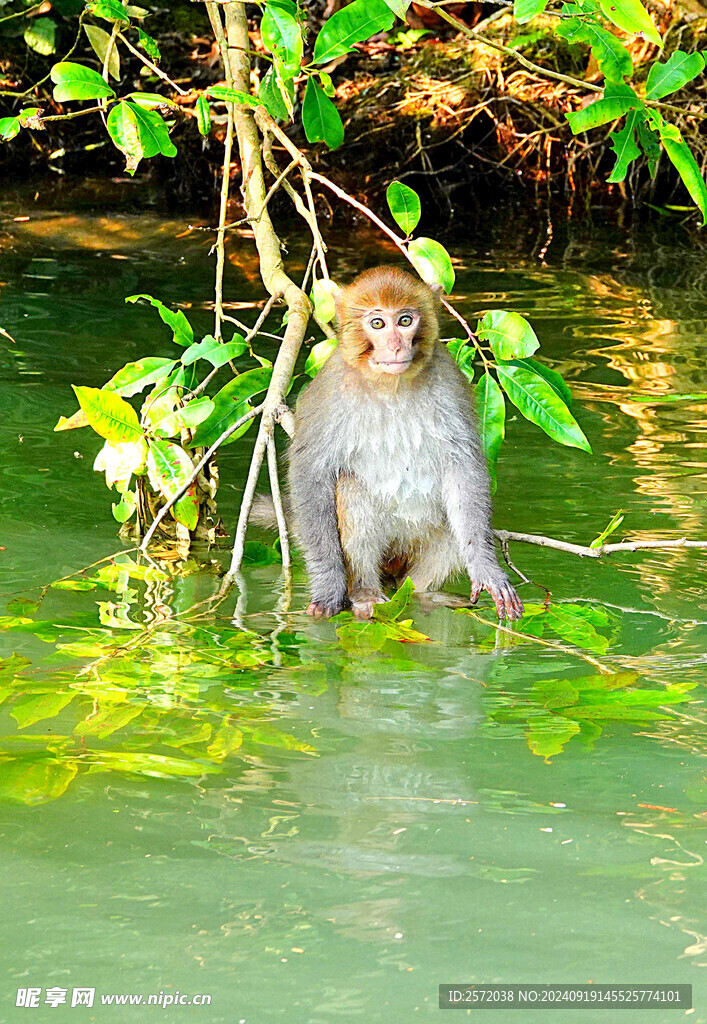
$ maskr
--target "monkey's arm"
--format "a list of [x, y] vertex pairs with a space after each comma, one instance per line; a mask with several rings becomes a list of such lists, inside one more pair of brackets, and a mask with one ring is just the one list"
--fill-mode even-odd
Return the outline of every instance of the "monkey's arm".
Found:
[[471, 439], [465, 445], [462, 454], [451, 462], [447, 471], [444, 489], [447, 516], [453, 533], [459, 545], [471, 582], [471, 601], [475, 604], [482, 590], [488, 591], [494, 602], [499, 618], [519, 619], [523, 614], [523, 604], [498, 563], [491, 524], [491, 506], [487, 473], [482, 455]]
[[471, 582], [471, 599], [474, 604], [483, 590], [489, 591], [499, 616], [514, 619], [522, 617], [523, 606], [516, 592], [498, 563], [491, 523], [492, 512], [488, 474], [475, 423], [475, 419], [468, 388], [454, 367], [450, 375], [449, 364], [444, 362], [440, 376], [445, 382], [445, 399], [450, 407], [447, 421], [452, 433], [449, 459], [444, 478], [444, 498], [448, 521], [456, 539]]
[[311, 598], [307, 613], [316, 617], [335, 615], [348, 605], [346, 573], [337, 517], [336, 488], [339, 472], [336, 448], [327, 430], [327, 394], [324, 388], [316, 388], [316, 380], [301, 398], [297, 408], [295, 436], [289, 451], [289, 490], [295, 533], [304, 555], [310, 579]]

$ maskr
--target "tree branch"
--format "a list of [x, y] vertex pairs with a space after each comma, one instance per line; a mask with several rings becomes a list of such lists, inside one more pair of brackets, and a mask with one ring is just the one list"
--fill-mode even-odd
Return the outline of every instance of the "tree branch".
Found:
[[596, 548], [577, 544], [545, 536], [501, 530], [493, 531], [502, 545], [511, 542], [517, 542], [530, 544], [562, 551], [582, 557], [587, 557], [596, 559], [622, 551], [633, 552], [646, 549], [663, 550], [671, 550], [687, 548], [707, 549], [707, 541], [691, 540], [684, 538], [673, 540], [645, 540], [621, 542], [612, 544], [606, 544]]
[[[251, 109], [239, 104], [231, 104], [242, 168], [242, 190], [246, 214], [252, 220], [262, 279], [270, 296], [283, 296], [288, 308], [288, 320], [283, 340], [274, 364], [272, 377], [263, 405], [263, 412], [241, 503], [229, 575], [238, 573], [242, 560], [248, 519], [258, 478], [269, 440], [273, 434], [277, 409], [283, 401], [309, 321], [311, 305], [307, 296], [286, 273], [281, 256], [281, 245], [264, 202], [267, 194], [264, 178], [260, 135]], [[221, 51], [227, 87], [250, 93], [250, 68], [248, 26], [245, 5], [237, 0], [218, 4], [213, 0], [207, 0], [206, 7]], [[221, 10], [225, 18], [226, 34], [221, 19]], [[283, 551], [288, 541], [281, 536]], [[256, 221], [254, 215], [262, 210]]]

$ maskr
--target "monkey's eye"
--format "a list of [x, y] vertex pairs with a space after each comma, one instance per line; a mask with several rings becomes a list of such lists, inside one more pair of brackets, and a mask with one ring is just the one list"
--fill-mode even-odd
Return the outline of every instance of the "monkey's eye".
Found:
[[408, 327], [412, 326], [413, 322], [413, 318], [411, 314], [406, 313], [399, 317], [398, 321], [398, 325], [402, 327]]
[[380, 317], [374, 317], [369, 321], [369, 325], [372, 329], [377, 330], [382, 330], [385, 326], [385, 321]]

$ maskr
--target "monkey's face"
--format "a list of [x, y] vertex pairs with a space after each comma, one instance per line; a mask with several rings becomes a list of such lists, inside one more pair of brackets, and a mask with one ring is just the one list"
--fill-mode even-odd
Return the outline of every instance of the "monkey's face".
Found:
[[369, 380], [392, 384], [402, 377], [407, 381], [417, 376], [432, 356], [438, 338], [437, 297], [428, 286], [408, 273], [393, 267], [380, 267], [363, 272], [352, 284], [338, 292], [336, 300], [341, 355], [345, 362]]
[[366, 355], [370, 369], [375, 373], [402, 374], [411, 366], [415, 353], [414, 349], [421, 318], [418, 309], [411, 308], [389, 309], [378, 308], [366, 311], [361, 320], [361, 328], [370, 346]]

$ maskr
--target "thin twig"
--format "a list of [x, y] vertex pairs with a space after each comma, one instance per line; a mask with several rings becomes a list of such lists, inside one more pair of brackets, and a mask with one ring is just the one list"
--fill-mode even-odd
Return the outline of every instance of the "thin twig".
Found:
[[125, 46], [131, 52], [147, 67], [154, 73], [173, 88], [176, 92], [183, 96], [188, 95], [189, 91], [182, 88], [175, 82], [163, 71], [136, 48], [129, 41], [121, 32], [117, 32], [118, 37]]
[[267, 439], [267, 455], [271, 494], [275, 511], [281, 548], [283, 571], [289, 575], [291, 568], [291, 560], [288, 528], [284, 512], [278, 472], [276, 447], [272, 436]]

